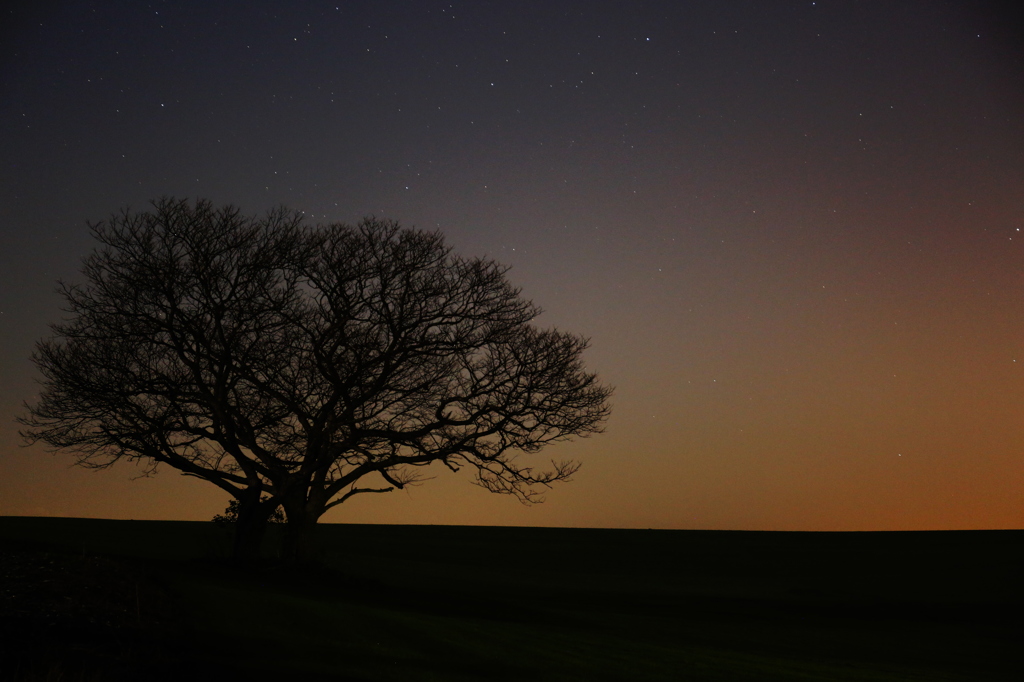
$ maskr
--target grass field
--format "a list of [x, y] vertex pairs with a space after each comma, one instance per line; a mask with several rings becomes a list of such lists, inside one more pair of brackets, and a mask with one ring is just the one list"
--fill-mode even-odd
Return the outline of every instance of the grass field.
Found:
[[1024, 531], [833, 533], [608, 530], [483, 527], [329, 525], [321, 526], [322, 566], [303, 570], [266, 567], [240, 572], [223, 560], [227, 532], [211, 523], [0, 517], [0, 540], [5, 552], [0, 575], [0, 680], [157, 679], [465, 680], [1012, 680], [1022, 679]]

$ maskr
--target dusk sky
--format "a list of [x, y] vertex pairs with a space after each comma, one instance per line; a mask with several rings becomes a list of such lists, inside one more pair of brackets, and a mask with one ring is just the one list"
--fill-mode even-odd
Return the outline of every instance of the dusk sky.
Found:
[[225, 492], [166, 467], [150, 479], [131, 463], [98, 472], [72, 467], [73, 456], [21, 445], [14, 419], [39, 391], [30, 352], [61, 314], [56, 280], [78, 280], [81, 259], [94, 247], [85, 224], [163, 196], [209, 199], [257, 215], [281, 204], [305, 212], [310, 222], [355, 222], [368, 214], [443, 234], [463, 256], [487, 255], [512, 267], [508, 277], [545, 311], [537, 322], [590, 337], [586, 365], [617, 389], [605, 434], [545, 449], [535, 460], [579, 458], [582, 470], [533, 508], [470, 485], [471, 476], [430, 469], [437, 478], [405, 491], [356, 497], [324, 516], [326, 522], [783, 530], [1024, 528], [1024, 40], [1015, 3], [918, 1], [568, 2], [125, 2], [27, 2], [0, 15], [0, 514], [208, 520], [228, 504]]

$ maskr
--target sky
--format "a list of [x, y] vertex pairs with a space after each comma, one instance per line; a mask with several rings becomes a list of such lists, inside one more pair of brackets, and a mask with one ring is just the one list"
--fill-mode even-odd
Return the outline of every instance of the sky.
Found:
[[545, 503], [529, 507], [470, 485], [471, 476], [432, 469], [433, 481], [387, 495], [357, 496], [324, 516], [326, 522], [816, 531], [1024, 528], [1024, 20], [1012, 2], [644, 1], [144, 2], [25, 2], [0, 16], [0, 514], [204, 520], [225, 509], [226, 493], [165, 467], [148, 479], [130, 462], [100, 472], [73, 467], [73, 456], [23, 444], [14, 421], [39, 390], [30, 352], [62, 314], [56, 281], [79, 281], [80, 260], [94, 248], [85, 223], [163, 196], [203, 198], [257, 215], [282, 204], [317, 222], [354, 222], [371, 215], [442, 233], [460, 255], [490, 257], [510, 266], [510, 280], [545, 311], [537, 323], [588, 336], [587, 367], [616, 389], [611, 417], [602, 435], [549, 447], [533, 460], [576, 458], [584, 465], [573, 481], [550, 489]]

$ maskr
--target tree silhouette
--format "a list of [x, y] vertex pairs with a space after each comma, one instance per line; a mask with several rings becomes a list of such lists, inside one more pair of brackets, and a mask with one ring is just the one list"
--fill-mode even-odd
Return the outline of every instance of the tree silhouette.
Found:
[[161, 199], [147, 212], [122, 212], [89, 227], [100, 245], [84, 262], [85, 284], [60, 284], [68, 320], [52, 326], [53, 336], [38, 343], [33, 359], [45, 378], [39, 399], [20, 420], [25, 438], [76, 452], [80, 465], [102, 469], [121, 459], [145, 461], [152, 471], [162, 463], [215, 484], [237, 500], [235, 557], [256, 557], [269, 517], [280, 505], [287, 517], [283, 557], [306, 557], [311, 529], [324, 512], [358, 494], [387, 492], [420, 480], [420, 468], [439, 461], [452, 470], [470, 466], [479, 486], [529, 502], [538, 500], [538, 490], [570, 477], [579, 467], [574, 461], [553, 462], [550, 469], [536, 470], [517, 459], [552, 442], [599, 432], [609, 413], [610, 390], [582, 367], [585, 338], [530, 324], [540, 311], [506, 280], [507, 269], [491, 260], [455, 256], [439, 234], [402, 228], [393, 222], [365, 218], [359, 225], [305, 225], [300, 214], [278, 209], [261, 218], [245, 217], [234, 207], [215, 208], [208, 202]]

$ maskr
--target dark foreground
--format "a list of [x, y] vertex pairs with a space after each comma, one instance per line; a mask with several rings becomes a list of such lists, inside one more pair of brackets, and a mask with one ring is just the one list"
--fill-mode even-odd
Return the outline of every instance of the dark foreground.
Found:
[[272, 564], [240, 573], [221, 559], [227, 533], [213, 524], [0, 517], [0, 680], [283, 680], [1022, 680], [1024, 530], [878, 533], [809, 533], [330, 525], [322, 528], [323, 562], [315, 569], [283, 569]]

